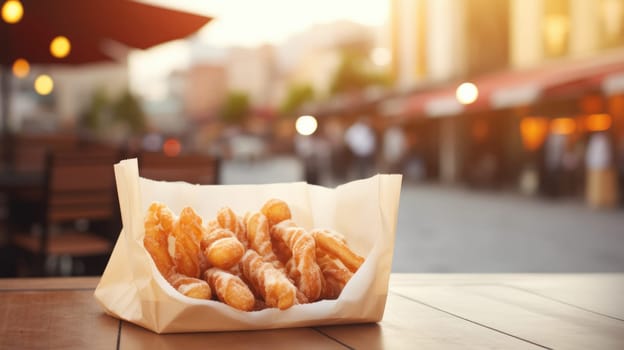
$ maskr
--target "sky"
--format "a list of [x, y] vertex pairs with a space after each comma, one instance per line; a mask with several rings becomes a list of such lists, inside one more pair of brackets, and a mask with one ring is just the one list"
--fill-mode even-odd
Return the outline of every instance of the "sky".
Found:
[[[201, 43], [216, 47], [240, 46], [255, 47], [267, 43], [278, 45], [286, 41], [290, 36], [304, 31], [314, 25], [344, 19], [371, 26], [381, 26], [388, 20], [389, 0], [243, 0], [138, 0], [147, 3], [210, 16], [215, 19], [197, 33], [197, 38]], [[191, 49], [186, 41], [178, 40], [145, 51], [132, 53], [129, 58], [130, 82], [131, 88], [148, 98], [158, 99], [167, 91], [164, 79], [172, 70], [187, 68], [191, 62]]]
[[199, 36], [202, 41], [217, 46], [227, 46], [231, 45], [246, 46], [257, 46], [266, 42], [275, 44], [285, 41], [290, 35], [304, 30], [316, 23], [330, 22], [340, 19], [349, 19], [355, 22], [370, 25], [381, 25], [386, 21], [388, 14], [388, 0], [232, 0], [141, 0], [141, 1], [160, 6], [169, 7], [214, 17], [213, 21], [199, 32]]

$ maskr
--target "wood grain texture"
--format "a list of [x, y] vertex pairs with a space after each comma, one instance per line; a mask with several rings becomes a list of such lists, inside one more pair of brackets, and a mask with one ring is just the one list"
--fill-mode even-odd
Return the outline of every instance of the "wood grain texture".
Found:
[[182, 349], [186, 348], [243, 349], [269, 348], [274, 349], [424, 349], [435, 348], [488, 349], [542, 348], [571, 349], [624, 349], [624, 321], [619, 319], [622, 315], [624, 288], [624, 275], [620, 274], [554, 274], [392, 274], [390, 282], [390, 289], [384, 317], [381, 323], [245, 332], [228, 332], [158, 335], [142, 328], [105, 315], [93, 297], [93, 291], [99, 281], [98, 277], [72, 278], [0, 279], [0, 349], [20, 348], [115, 349], [118, 341], [121, 349]]
[[38, 291], [34, 292], [8, 291], [0, 292], [0, 349], [39, 349], [43, 348], [64, 349], [115, 349], [117, 341], [119, 321], [102, 313], [101, 309], [94, 300], [92, 291], [66, 291]]
[[558, 275], [545, 279], [537, 279], [521, 280], [505, 283], [507, 285], [521, 289], [548, 298], [580, 308], [618, 319], [624, 321], [624, 275], [610, 274], [590, 274], [584, 275], [573, 274], [571, 275]]
[[581, 349], [624, 349], [624, 322], [600, 315], [514, 288], [498, 285], [467, 285], [453, 287], [441, 286], [397, 287], [392, 289], [397, 293], [444, 311], [500, 331], [550, 348]]
[[377, 324], [365, 324], [359, 325], [318, 327], [320, 331], [334, 338], [355, 349], [430, 349], [451, 348], [474, 349], [540, 349], [540, 347], [439, 311], [394, 294], [389, 294], [382, 323]]
[[310, 328], [299, 328], [257, 331], [231, 332], [201, 333], [173, 334], [157, 334], [124, 321], [121, 328], [120, 349], [170, 350], [179, 349], [225, 349], [230, 350], [247, 349], [296, 350], [337, 349], [345, 350], [344, 346], [337, 342]]
[[68, 277], [66, 278], [22, 278], [0, 279], [0, 291], [21, 290], [37, 291], [52, 290], [74, 290], [95, 289], [100, 279], [99, 277]]

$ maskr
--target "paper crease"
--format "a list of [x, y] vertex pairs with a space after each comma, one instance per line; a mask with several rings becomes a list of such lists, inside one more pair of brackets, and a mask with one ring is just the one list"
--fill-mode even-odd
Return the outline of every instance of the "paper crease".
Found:
[[[108, 264], [95, 292], [95, 298], [107, 313], [159, 333], [268, 329], [380, 321], [383, 315], [392, 261], [401, 182], [401, 175], [377, 175], [368, 179], [351, 182], [332, 189], [300, 183], [256, 185], [201, 186], [178, 182], [161, 182], [140, 178], [136, 159], [128, 159], [115, 165], [115, 170], [123, 227]], [[177, 214], [185, 206], [191, 206], [206, 220], [213, 218], [217, 210], [228, 205], [241, 216], [247, 211], [257, 211], [264, 202], [271, 198], [281, 198], [290, 204], [294, 219], [304, 227], [322, 227], [338, 229], [343, 233], [354, 250], [366, 257], [365, 262], [347, 285], [338, 299], [294, 306], [287, 310], [267, 309], [254, 312], [239, 311], [219, 302], [191, 299], [180, 294], [171, 287], [159, 273], [149, 255], [142, 245], [144, 215], [148, 206], [154, 201], [164, 202]]]

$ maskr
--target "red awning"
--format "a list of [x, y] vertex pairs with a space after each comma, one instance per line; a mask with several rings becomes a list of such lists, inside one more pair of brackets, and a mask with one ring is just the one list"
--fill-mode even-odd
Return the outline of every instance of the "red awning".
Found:
[[[171, 40], [183, 38], [196, 32], [211, 20], [210, 17], [164, 8], [129, 0], [90, 0], [86, 1], [76, 0], [39, 0], [37, 1], [23, 1], [24, 13], [23, 18], [17, 24], [10, 24], [0, 21], [0, 64], [10, 65], [18, 58], [24, 58], [32, 64], [80, 64], [113, 59], [106, 50], [106, 46], [114, 41], [130, 48], [145, 49]], [[62, 59], [54, 58], [49, 51], [49, 46], [52, 39], [60, 35], [68, 37], [72, 46], [69, 55]]]
[[624, 72], [624, 50], [618, 50], [596, 56], [581, 59], [553, 61], [540, 67], [522, 70], [513, 70], [485, 75], [472, 80], [479, 90], [479, 96], [475, 102], [469, 105], [460, 105], [455, 98], [455, 90], [459, 83], [450, 84], [437, 88], [413, 94], [405, 99], [403, 110], [403, 114], [410, 115], [424, 115], [432, 117], [456, 115], [465, 112], [474, 112], [531, 105], [543, 98], [559, 98], [567, 96], [576, 96], [590, 90], [602, 89], [605, 79]]

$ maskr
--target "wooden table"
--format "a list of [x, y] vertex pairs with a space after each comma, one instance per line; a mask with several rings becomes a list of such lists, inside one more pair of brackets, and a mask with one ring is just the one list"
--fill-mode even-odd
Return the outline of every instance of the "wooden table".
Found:
[[128, 349], [308, 349], [426, 349], [430, 348], [571, 349], [624, 349], [624, 274], [395, 274], [391, 276], [390, 288], [384, 317], [381, 323], [259, 331], [158, 335], [127, 322], [123, 322], [103, 314], [93, 297], [98, 278], [32, 279], [0, 279], [0, 349], [27, 348]]

